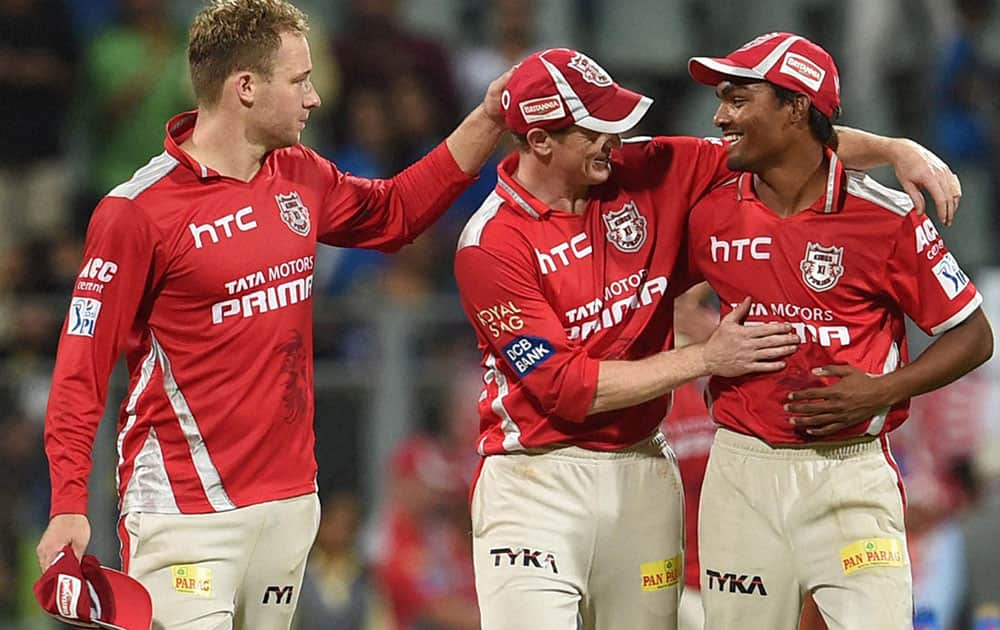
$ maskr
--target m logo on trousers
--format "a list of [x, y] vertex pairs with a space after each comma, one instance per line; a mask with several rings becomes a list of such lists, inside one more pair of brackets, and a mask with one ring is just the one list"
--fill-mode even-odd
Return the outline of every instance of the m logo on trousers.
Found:
[[274, 604], [291, 604], [292, 600], [293, 589], [293, 585], [286, 585], [284, 586], [267, 586], [262, 600], [262, 604], [266, 604], [270, 603], [272, 593], [274, 596]]

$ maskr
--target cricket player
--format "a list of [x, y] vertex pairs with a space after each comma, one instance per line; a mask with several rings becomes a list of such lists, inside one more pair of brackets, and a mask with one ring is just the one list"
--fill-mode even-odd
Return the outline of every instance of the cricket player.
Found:
[[[530, 56], [517, 67], [502, 98], [506, 120], [520, 148], [499, 165], [497, 188], [468, 223], [459, 240], [454, 267], [463, 307], [477, 334], [484, 372], [478, 451], [484, 458], [471, 498], [476, 585], [484, 629], [563, 628], [584, 628], [675, 629], [683, 574], [683, 509], [677, 465], [658, 427], [668, 411], [671, 389], [706, 374], [733, 376], [779, 370], [799, 339], [788, 324], [742, 327], [749, 303], [730, 311], [707, 341], [671, 351], [673, 307], [688, 211], [703, 194], [730, 178], [724, 142], [663, 137], [621, 141], [647, 110], [651, 100], [619, 86], [596, 62], [576, 50], [549, 49]], [[843, 149], [858, 163], [886, 159], [868, 143], [872, 137], [847, 130]], [[950, 173], [936, 181], [942, 191], [952, 180]]]
[[[911, 627], [912, 589], [904, 526], [904, 490], [889, 447], [888, 433], [906, 419], [909, 398], [955, 380], [992, 356], [992, 330], [980, 307], [982, 297], [949, 252], [930, 219], [913, 212], [910, 198], [846, 168], [834, 151], [837, 134], [832, 125], [840, 107], [839, 80], [834, 60], [818, 45], [790, 33], [774, 33], [757, 38], [724, 58], [693, 57], [688, 68], [697, 81], [714, 86], [721, 103], [713, 119], [727, 141], [727, 165], [742, 173], [710, 192], [690, 213], [688, 254], [697, 280], [706, 279], [718, 291], [725, 315], [752, 297], [747, 326], [787, 323], [794, 327], [802, 343], [780, 372], [736, 378], [712, 377], [709, 387], [712, 414], [718, 425], [702, 491], [699, 525], [702, 593], [708, 628], [738, 628], [751, 618], [755, 627], [781, 629], [797, 628], [802, 600], [810, 591], [830, 630], [869, 628], [893, 630]], [[907, 355], [904, 314], [938, 339], [911, 364]]]
[[45, 441], [52, 486], [51, 521], [37, 548], [39, 564], [45, 568], [66, 543], [80, 556], [88, 544], [87, 485], [95, 433], [106, 402], [109, 375], [120, 352], [125, 354], [129, 374], [128, 395], [121, 405], [117, 442], [122, 564], [152, 595], [156, 629], [288, 628], [296, 605], [305, 562], [319, 523], [313, 426], [312, 307], [313, 271], [316, 243], [394, 251], [412, 240], [436, 220], [473, 180], [503, 132], [500, 95], [506, 76], [495, 81], [485, 99], [446, 140], [412, 166], [389, 180], [368, 180], [349, 176], [299, 142], [300, 134], [320, 98], [313, 86], [305, 15], [285, 0], [216, 0], [194, 18], [188, 52], [198, 110], [181, 114], [167, 122], [164, 151], [100, 201], [88, 228], [83, 263], [61, 335], [46, 419]]

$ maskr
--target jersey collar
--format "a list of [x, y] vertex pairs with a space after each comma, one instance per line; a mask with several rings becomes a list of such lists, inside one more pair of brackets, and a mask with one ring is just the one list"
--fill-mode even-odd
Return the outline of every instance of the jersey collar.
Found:
[[519, 154], [515, 152], [503, 159], [497, 168], [498, 176], [495, 192], [512, 207], [535, 219], [540, 219], [553, 210], [536, 198], [514, 179], [513, 174], [516, 170], [519, 162]]
[[196, 109], [175, 115], [167, 122], [164, 146], [166, 152], [193, 171], [201, 180], [216, 178], [221, 176], [218, 172], [197, 161], [179, 146], [192, 136], [198, 113]]
[[[818, 199], [807, 210], [822, 214], [832, 214], [840, 212], [843, 208], [846, 197], [844, 168], [836, 153], [828, 147], [824, 147], [824, 151], [829, 164], [827, 183], [825, 194]], [[737, 190], [737, 198], [741, 201], [745, 199], [759, 201], [753, 186], [753, 173], [744, 172], [739, 175]]]

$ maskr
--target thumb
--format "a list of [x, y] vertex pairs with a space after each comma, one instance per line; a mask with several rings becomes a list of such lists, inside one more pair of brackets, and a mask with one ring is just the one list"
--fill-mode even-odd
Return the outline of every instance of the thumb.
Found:
[[845, 377], [852, 373], [853, 369], [850, 365], [826, 365], [821, 367], [815, 368], [811, 372], [817, 376], [830, 376]]
[[918, 186], [917, 186], [911, 182], [904, 182], [902, 185], [905, 191], [914, 203], [914, 209], [919, 216], [925, 214], [925, 199]]
[[732, 311], [724, 317], [722, 321], [725, 322], [742, 323], [748, 314], [752, 302], [750, 297], [748, 296], [738, 305], [734, 307]]

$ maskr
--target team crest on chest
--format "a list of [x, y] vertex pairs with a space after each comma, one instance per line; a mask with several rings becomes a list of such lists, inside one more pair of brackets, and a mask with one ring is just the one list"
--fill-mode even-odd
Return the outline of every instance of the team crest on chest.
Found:
[[834, 287], [844, 272], [843, 259], [844, 248], [835, 246], [825, 247], [818, 243], [808, 242], [804, 258], [800, 264], [803, 279], [807, 285], [815, 291], [820, 292], [826, 291]]
[[620, 250], [627, 253], [632, 253], [638, 251], [646, 241], [647, 235], [647, 221], [639, 212], [635, 202], [630, 201], [624, 205], [621, 210], [607, 213], [602, 216], [604, 222], [607, 228], [606, 238]]
[[594, 61], [582, 53], [577, 53], [569, 63], [568, 66], [578, 71], [584, 80], [599, 87], [606, 87], [612, 85], [612, 79], [604, 69]]
[[275, 196], [281, 219], [293, 232], [301, 236], [307, 236], [310, 231], [310, 218], [308, 209], [305, 207], [298, 193], [293, 191], [287, 194], [279, 194]]

